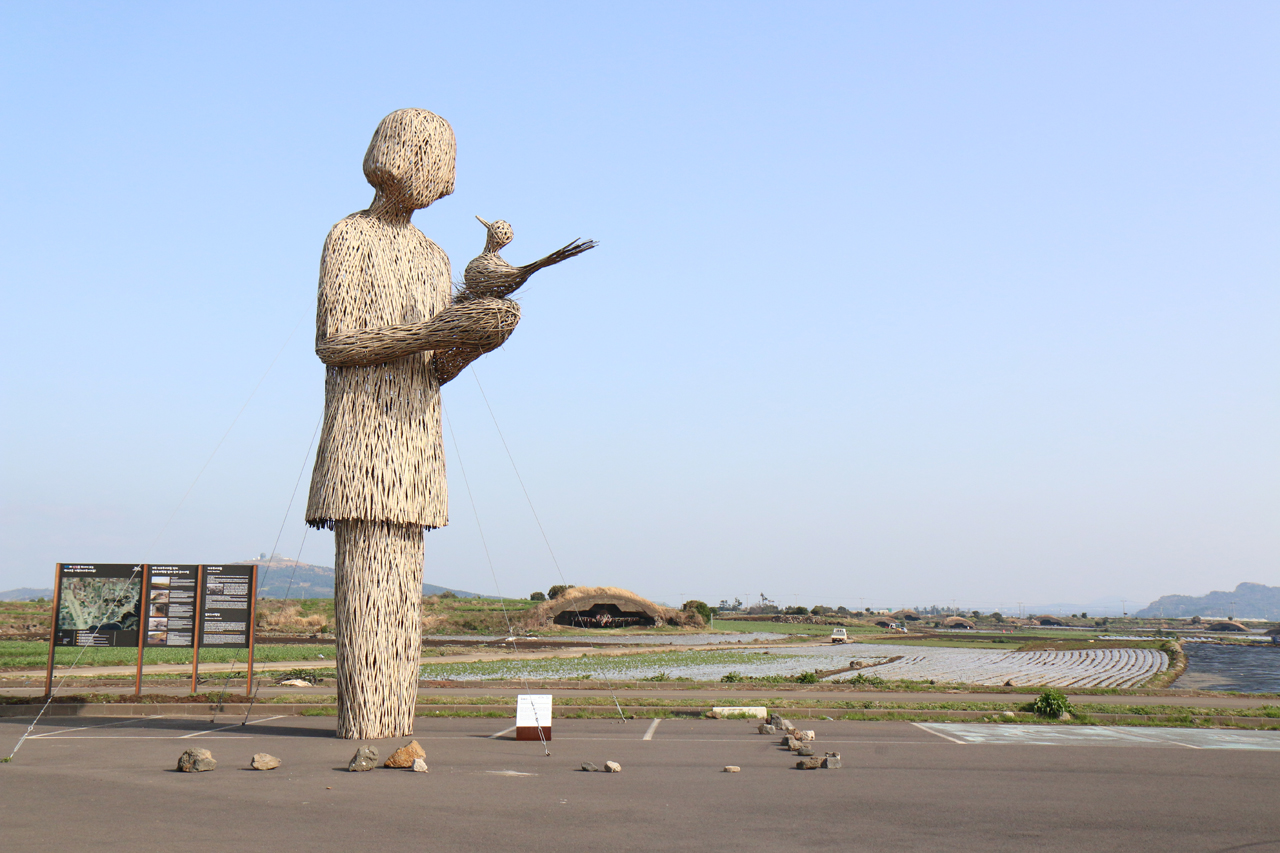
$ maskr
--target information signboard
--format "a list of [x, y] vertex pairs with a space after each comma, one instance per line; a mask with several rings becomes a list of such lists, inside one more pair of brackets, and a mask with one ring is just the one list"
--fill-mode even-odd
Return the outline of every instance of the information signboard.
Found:
[[64, 646], [90, 646], [135, 647], [139, 645], [143, 603], [143, 571], [141, 566], [129, 564], [58, 564], [56, 594], [57, 608], [53, 644]]
[[199, 571], [197, 565], [148, 565], [147, 570], [147, 605], [145, 647], [193, 648], [194, 643]]
[[46, 695], [51, 695], [56, 647], [61, 646], [121, 646], [138, 648], [135, 694], [140, 694], [145, 648], [192, 648], [192, 692], [196, 689], [200, 647], [247, 649], [246, 694], [251, 690], [254, 652], [253, 624], [255, 616], [257, 565], [58, 564], [56, 571], [54, 606], [46, 681]]
[[200, 647], [250, 648], [256, 573], [256, 565], [229, 565], [221, 566], [205, 565], [201, 594]]

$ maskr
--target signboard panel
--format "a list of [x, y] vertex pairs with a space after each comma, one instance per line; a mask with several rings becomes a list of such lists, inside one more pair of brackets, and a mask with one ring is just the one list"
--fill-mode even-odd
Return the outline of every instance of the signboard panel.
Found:
[[526, 740], [547, 741], [551, 740], [552, 694], [521, 694], [517, 696], [516, 740], [521, 741]]
[[139, 645], [143, 606], [143, 571], [141, 566], [129, 564], [59, 564], [57, 596], [58, 605], [53, 636], [55, 646], [94, 646], [135, 647]]
[[256, 569], [255, 565], [237, 565], [215, 566], [205, 565], [201, 594], [200, 647], [249, 648], [252, 625]]
[[194, 565], [147, 565], [147, 608], [145, 646], [150, 647], [192, 648], [194, 644], [199, 567]]

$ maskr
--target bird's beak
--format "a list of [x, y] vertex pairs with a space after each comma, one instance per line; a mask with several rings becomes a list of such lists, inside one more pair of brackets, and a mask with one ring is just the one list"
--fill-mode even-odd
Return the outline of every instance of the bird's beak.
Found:
[[483, 225], [488, 229], [491, 227], [489, 222], [486, 221], [477, 215], [475, 218]]

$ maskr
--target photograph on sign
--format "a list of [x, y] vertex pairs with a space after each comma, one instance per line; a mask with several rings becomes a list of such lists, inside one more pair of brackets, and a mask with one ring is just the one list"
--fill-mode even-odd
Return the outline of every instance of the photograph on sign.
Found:
[[65, 564], [58, 567], [58, 610], [55, 631], [55, 645], [137, 646], [142, 628], [142, 604], [143, 578], [140, 566], [125, 564]]
[[148, 600], [145, 645], [149, 647], [192, 648], [194, 644], [197, 592], [199, 568], [194, 565], [148, 565], [147, 570], [147, 594]]

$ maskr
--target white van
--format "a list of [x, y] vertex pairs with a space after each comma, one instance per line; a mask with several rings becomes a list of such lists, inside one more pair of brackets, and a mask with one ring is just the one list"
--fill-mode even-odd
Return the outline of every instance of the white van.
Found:
[[832, 644], [841, 643], [845, 643], [847, 640], [847, 632], [845, 628], [835, 628], [832, 633], [830, 640]]

